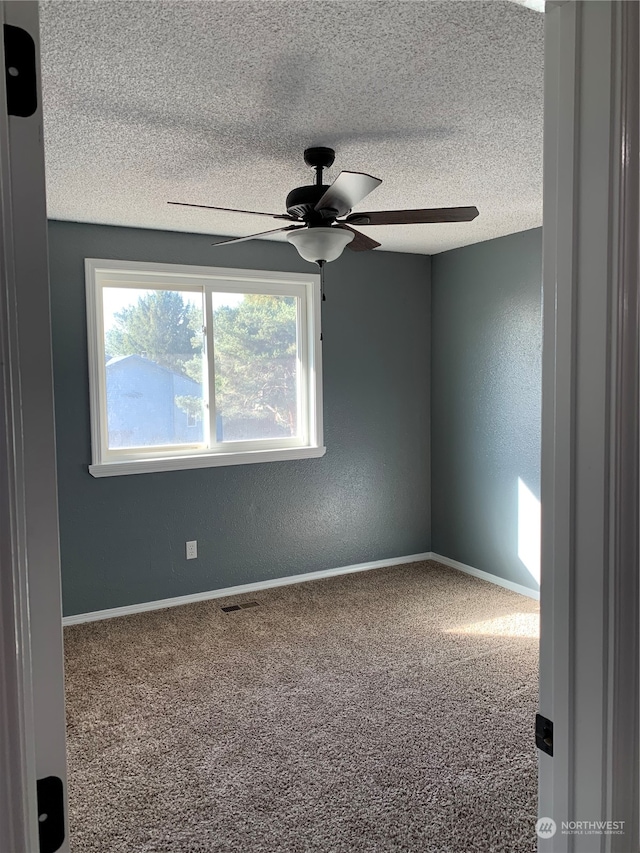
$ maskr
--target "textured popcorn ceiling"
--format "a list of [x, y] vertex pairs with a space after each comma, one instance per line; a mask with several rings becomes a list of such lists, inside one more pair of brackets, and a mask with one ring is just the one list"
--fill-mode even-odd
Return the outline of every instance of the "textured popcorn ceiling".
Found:
[[331, 179], [342, 169], [365, 171], [382, 178], [383, 183], [356, 210], [477, 205], [481, 215], [471, 224], [362, 227], [388, 250], [430, 254], [541, 225], [542, 213], [543, 15], [505, 0], [454, 2], [392, 0], [233, 0], [198, 2], [81, 0], [77, 2], [45, 2], [41, 7], [42, 51], [49, 217], [65, 220], [238, 236], [277, 227], [279, 222], [258, 217], [181, 209], [165, 205], [168, 199], [284, 213], [286, 192], [312, 179], [301, 154], [308, 145], [329, 145], [338, 151]]

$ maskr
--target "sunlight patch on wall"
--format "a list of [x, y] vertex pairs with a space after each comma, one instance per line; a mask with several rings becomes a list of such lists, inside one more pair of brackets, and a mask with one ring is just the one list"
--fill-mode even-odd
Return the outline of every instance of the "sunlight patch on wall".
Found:
[[545, 11], [545, 0], [513, 0], [511, 1], [537, 12], [544, 13]]
[[449, 629], [444, 633], [449, 633], [473, 635], [535, 638], [539, 638], [539, 615], [536, 611], [532, 613], [514, 613]]
[[541, 509], [539, 500], [519, 477], [518, 479], [518, 557], [539, 585], [540, 581], [541, 519]]

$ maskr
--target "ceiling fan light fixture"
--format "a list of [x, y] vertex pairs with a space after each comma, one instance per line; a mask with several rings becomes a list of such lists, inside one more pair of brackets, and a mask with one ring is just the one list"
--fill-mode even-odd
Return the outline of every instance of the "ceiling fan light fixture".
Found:
[[344, 249], [354, 238], [354, 232], [337, 227], [310, 227], [303, 229], [297, 230], [287, 234], [287, 240], [294, 245], [301, 257], [309, 262], [316, 263], [320, 261], [328, 262], [336, 260], [342, 253]]

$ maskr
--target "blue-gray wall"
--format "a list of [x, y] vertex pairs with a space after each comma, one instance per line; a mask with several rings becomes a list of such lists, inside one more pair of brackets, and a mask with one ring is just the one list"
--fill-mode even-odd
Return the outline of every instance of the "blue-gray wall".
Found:
[[[430, 258], [381, 252], [365, 254], [348, 252], [326, 268], [326, 301], [323, 306], [325, 458], [93, 479], [86, 470], [91, 459], [83, 261], [89, 257], [295, 271], [312, 270], [290, 246], [261, 240], [215, 250], [208, 236], [57, 222], [49, 224], [61, 548], [64, 610], [67, 615], [209, 590], [243, 583], [430, 550], [429, 392]], [[198, 540], [199, 559], [185, 561], [185, 540]]]
[[518, 506], [518, 478], [539, 501], [540, 451], [541, 359], [542, 332], [541, 325], [541, 228], [443, 253], [432, 258], [432, 545], [433, 551], [514, 582], [536, 589], [538, 585], [518, 555], [518, 525], [527, 523], [525, 506]]

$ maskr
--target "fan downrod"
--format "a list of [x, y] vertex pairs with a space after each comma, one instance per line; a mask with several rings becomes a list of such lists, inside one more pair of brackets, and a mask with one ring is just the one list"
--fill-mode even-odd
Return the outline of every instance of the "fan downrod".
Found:
[[332, 165], [335, 159], [335, 151], [327, 147], [311, 147], [304, 150], [304, 159], [306, 164], [315, 170], [316, 174], [316, 185], [320, 187], [323, 183], [323, 177], [322, 175], [323, 169], [328, 168]]

